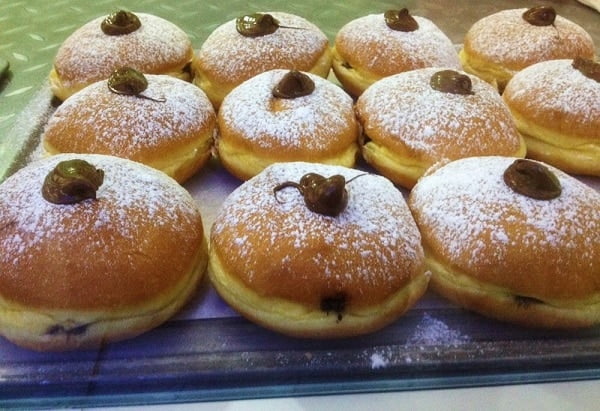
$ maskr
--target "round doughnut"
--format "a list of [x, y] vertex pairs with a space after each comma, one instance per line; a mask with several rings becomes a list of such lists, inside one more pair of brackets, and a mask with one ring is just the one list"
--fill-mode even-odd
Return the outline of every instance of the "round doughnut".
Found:
[[115, 93], [109, 87], [109, 81], [103, 80], [95, 83], [78, 92], [60, 105], [49, 119], [42, 135], [43, 147], [47, 154], [68, 153], [89, 153], [113, 155], [140, 162], [160, 170], [182, 183], [201, 168], [209, 159], [216, 130], [216, 114], [210, 102], [203, 92], [191, 83], [167, 75], [146, 75], [147, 88], [137, 96]]
[[[110, 156], [65, 154], [42, 159], [18, 171], [0, 185], [0, 304], [0, 335], [21, 346], [36, 350], [65, 350], [98, 347], [108, 342], [133, 337], [161, 324], [181, 308], [195, 290], [206, 269], [208, 257], [207, 244], [198, 207], [187, 191], [166, 175], [142, 164]], [[46, 178], [60, 164], [72, 159], [83, 160], [95, 168], [103, 171], [103, 179], [94, 197], [88, 195], [75, 203], [57, 204], [46, 199], [46, 191], [50, 192], [52, 201], [61, 201], [83, 192], [81, 184], [89, 189], [90, 172], [71, 166], [77, 173], [60, 172], [46, 183]], [[78, 178], [70, 185], [62, 184], [71, 182], [70, 175]], [[65, 187], [75, 188], [69, 192]]]
[[[310, 163], [293, 162], [274, 164], [244, 183], [227, 198], [214, 223], [210, 234], [209, 276], [218, 293], [235, 309], [249, 319], [265, 327], [292, 336], [312, 338], [344, 337], [372, 332], [395, 320], [410, 307], [426, 290], [430, 274], [424, 269], [420, 235], [401, 193], [386, 178], [343, 167]], [[330, 199], [338, 199], [345, 187], [347, 194], [347, 205], [336, 213], [328, 213], [340, 204], [336, 201], [323, 202], [323, 193], [328, 191]], [[292, 184], [308, 179], [308, 173], [314, 173], [302, 190]], [[306, 196], [311, 198], [309, 207]]]
[[[585, 327], [600, 324], [600, 192], [553, 167], [535, 161], [503, 157], [473, 157], [454, 161], [432, 171], [421, 179], [409, 194], [409, 205], [422, 235], [427, 265], [432, 273], [431, 288], [461, 306], [493, 318], [532, 327], [562, 328]], [[511, 166], [508, 181], [516, 181], [517, 192], [506, 181], [505, 173]], [[549, 171], [550, 177], [535, 166], [540, 165]], [[534, 176], [533, 181], [526, 182], [528, 176]]]
[[[541, 61], [557, 59], [571, 59], [578, 57], [593, 59], [595, 54], [593, 39], [585, 29], [573, 22], [557, 14], [552, 24], [544, 25], [531, 24], [523, 18], [524, 13], [532, 9], [521, 8], [505, 10], [489, 15], [474, 23], [465, 35], [463, 47], [459, 53], [460, 60], [464, 70], [476, 75], [493, 84], [501, 91], [513, 75], [524, 68]], [[546, 7], [544, 10], [552, 9], [552, 12], [546, 11], [546, 15], [556, 14], [553, 9]]]
[[600, 64], [587, 60], [587, 64], [596, 66], [596, 81], [574, 67], [576, 61], [563, 59], [538, 63], [527, 68], [516, 74], [509, 82], [503, 94], [503, 98], [510, 110], [518, 128], [526, 141], [529, 157], [548, 163], [570, 173], [600, 176]]
[[419, 27], [413, 31], [403, 31], [390, 28], [386, 23], [385, 14], [374, 14], [352, 20], [341, 28], [335, 37], [332, 67], [336, 77], [347, 91], [354, 96], [360, 96], [371, 84], [384, 77], [403, 72], [426, 67], [448, 67], [456, 69], [460, 69], [460, 64], [456, 50], [450, 39], [431, 21], [423, 17], [413, 16]]
[[[456, 159], [469, 156], [504, 155], [523, 157], [526, 151], [525, 143], [519, 134], [510, 113], [494, 88], [476, 77], [459, 72], [437, 68], [423, 68], [390, 76], [375, 83], [360, 96], [356, 104], [357, 117], [363, 128], [362, 154], [366, 161], [391, 180], [407, 188], [411, 188], [430, 166], [443, 159]], [[432, 85], [432, 79], [448, 79], [458, 86], [463, 81], [471, 84], [470, 92], [462, 94], [435, 89]]]
[[54, 60], [53, 68], [50, 73], [50, 85], [55, 96], [63, 100], [90, 84], [107, 78], [117, 68], [128, 66], [149, 74], [166, 74], [190, 81], [189, 65], [193, 57], [193, 50], [191, 42], [186, 33], [174, 24], [157, 16], [144, 13], [135, 13], [141, 24], [138, 29], [130, 33], [118, 35], [111, 35], [104, 33], [101, 27], [103, 22], [112, 15], [99, 17], [85, 24], [70, 35], [59, 48]]
[[[353, 101], [342, 89], [327, 80], [313, 74], [277, 69], [262, 73], [244, 82], [226, 96], [218, 112], [219, 136], [216, 145], [221, 163], [234, 175], [241, 179], [245, 180], [257, 174], [269, 165], [276, 162], [305, 161], [324, 163], [353, 167], [358, 153], [358, 138], [360, 131], [354, 112]], [[294, 82], [297, 77], [313, 83], [313, 90], [304, 95], [295, 98], [275, 97], [272, 91], [290, 81]]]
[[278, 22], [280, 27], [272, 33], [259, 36], [248, 36], [240, 34], [236, 28], [236, 19], [231, 20], [216, 28], [209, 36], [195, 54], [192, 65], [194, 77], [193, 82], [204, 90], [217, 109], [226, 95], [236, 86], [262, 72], [274, 69], [292, 69], [312, 73], [327, 78], [331, 67], [331, 52], [328, 39], [318, 27], [301, 17], [292, 14], [280, 12], [258, 13], [256, 14], [272, 16]]

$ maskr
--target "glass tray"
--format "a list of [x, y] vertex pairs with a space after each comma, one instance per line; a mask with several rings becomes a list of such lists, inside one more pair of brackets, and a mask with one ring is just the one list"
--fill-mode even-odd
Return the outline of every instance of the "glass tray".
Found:
[[[390, 391], [600, 378], [600, 327], [571, 332], [526, 329], [493, 321], [459, 309], [430, 293], [398, 321], [379, 332], [363, 337], [321, 341], [287, 338], [254, 325], [232, 312], [205, 283], [193, 300], [176, 318], [137, 338], [104, 346], [99, 350], [62, 353], [37, 353], [19, 348], [0, 338], [0, 406], [39, 407], [114, 405], [272, 397], [296, 395]], [[332, 41], [337, 29], [353, 18], [400, 6], [394, 2], [331, 1], [325, 7], [314, 1], [291, 4], [282, 1], [226, 2], [226, 9], [216, 1], [183, 1], [167, 4], [158, 0], [81, 2], [32, 0], [0, 3], [0, 55], [11, 62], [11, 76], [0, 85], [0, 181], [36, 156], [40, 132], [55, 106], [45, 80], [58, 46], [73, 30], [92, 18], [121, 7], [151, 13], [170, 19], [188, 32], [196, 48], [217, 25], [240, 14], [260, 10], [284, 10], [306, 17], [322, 28]], [[415, 14], [432, 18], [457, 44], [473, 21], [498, 10], [524, 6], [513, 1], [457, 2], [441, 1], [408, 1], [403, 4]], [[207, 232], [222, 199], [239, 184], [214, 161], [185, 185], [199, 200]], [[600, 15], [574, 1], [552, 4], [564, 15], [583, 25], [600, 45]], [[591, 178], [584, 180], [599, 189], [599, 179]]]

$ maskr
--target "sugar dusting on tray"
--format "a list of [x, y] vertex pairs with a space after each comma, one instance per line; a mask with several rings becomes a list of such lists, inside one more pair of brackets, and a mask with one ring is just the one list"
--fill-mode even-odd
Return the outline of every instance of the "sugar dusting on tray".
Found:
[[427, 355], [431, 353], [436, 356], [441, 352], [439, 348], [457, 347], [471, 341], [470, 337], [451, 327], [441, 320], [434, 317], [428, 313], [424, 313], [421, 320], [414, 328], [414, 332], [408, 337], [404, 346], [406, 350], [395, 350], [389, 346], [370, 349], [363, 351], [362, 356], [369, 362], [372, 370], [385, 368], [392, 363], [403, 363], [410, 364], [418, 360], [414, 353], [416, 348], [418, 351], [418, 355]]

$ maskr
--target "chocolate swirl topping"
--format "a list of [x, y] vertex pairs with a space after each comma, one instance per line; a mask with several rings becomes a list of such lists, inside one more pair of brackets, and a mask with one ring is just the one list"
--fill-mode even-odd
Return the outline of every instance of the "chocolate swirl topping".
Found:
[[387, 10], [384, 14], [384, 18], [387, 26], [391, 29], [396, 31], [409, 32], [416, 31], [419, 27], [418, 23], [410, 14], [407, 8], [404, 8], [400, 10]]
[[548, 200], [556, 198], [561, 195], [562, 189], [559, 180], [547, 167], [540, 163], [535, 161], [523, 159], [517, 159], [507, 168], [503, 175], [504, 182], [514, 191], [518, 193], [534, 199], [543, 200]]
[[74, 204], [89, 199], [96, 199], [96, 193], [98, 189], [102, 184], [104, 179], [104, 173], [102, 169], [97, 169], [85, 160], [75, 159], [60, 162], [56, 166], [45, 178], [42, 188], [42, 197], [49, 202], [56, 204]]
[[278, 185], [274, 189], [274, 193], [277, 199], [277, 192], [287, 187], [294, 187], [298, 189], [302, 195], [308, 209], [314, 212], [324, 215], [334, 217], [340, 214], [346, 208], [348, 200], [348, 194], [345, 188], [346, 184], [363, 175], [361, 174], [347, 181], [342, 175], [334, 175], [328, 178], [316, 173], [309, 173], [302, 176], [299, 183], [288, 181]]
[[549, 6], [537, 6], [529, 9], [524, 12], [522, 16], [524, 20], [533, 25], [538, 26], [546, 26], [553, 25], [556, 18], [556, 12], [554, 8]]
[[306, 74], [296, 70], [291, 70], [283, 76], [283, 77], [272, 90], [272, 95], [277, 98], [291, 99], [309, 95], [314, 91], [315, 85], [312, 79]]
[[131, 33], [137, 30], [141, 27], [141, 23], [138, 17], [134, 13], [122, 10], [119, 10], [107, 16], [101, 23], [101, 29], [105, 34], [117, 36]]
[[433, 74], [430, 80], [430, 84], [433, 89], [438, 91], [455, 94], [468, 95], [474, 94], [472, 90], [472, 83], [469, 76], [452, 70], [442, 70]]

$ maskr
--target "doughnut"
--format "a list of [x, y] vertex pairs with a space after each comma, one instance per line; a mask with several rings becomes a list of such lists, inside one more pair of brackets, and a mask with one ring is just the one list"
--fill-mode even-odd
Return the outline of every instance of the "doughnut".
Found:
[[568, 173], [600, 176], [600, 63], [579, 58], [574, 60], [569, 59], [555, 60], [537, 63], [517, 73], [509, 82], [503, 94], [503, 98], [510, 110], [518, 128], [525, 140], [528, 150], [527, 156], [555, 166]]
[[450, 39], [430, 20], [420, 16], [411, 16], [405, 8], [400, 11], [391, 10], [383, 14], [372, 14], [355, 19], [344, 25], [337, 34], [334, 42], [332, 67], [336, 77], [347, 91], [355, 97], [360, 96], [370, 85], [384, 77], [403, 72], [426, 67], [449, 67], [455, 69], [461, 69], [456, 50]]
[[429, 273], [425, 270], [419, 232], [401, 193], [384, 177], [338, 166], [299, 162], [273, 164], [258, 175], [245, 182], [230, 194], [217, 215], [210, 233], [209, 276], [213, 285], [226, 302], [248, 319], [266, 328], [288, 335], [306, 338], [329, 338], [344, 337], [372, 332], [394, 321], [416, 302], [428, 287]]
[[526, 150], [524, 140], [519, 134], [508, 109], [494, 88], [477, 77], [453, 70], [437, 68], [423, 68], [386, 77], [374, 84], [359, 97], [356, 104], [356, 112], [364, 134], [361, 140], [361, 151], [364, 159], [386, 177], [407, 188], [411, 188], [427, 169], [437, 162], [446, 159], [452, 160], [468, 156], [502, 155], [524, 157]]
[[240, 16], [221, 25], [214, 30], [195, 53], [192, 65], [193, 82], [204, 90], [217, 109], [226, 95], [236, 86], [262, 72], [274, 69], [285, 69], [309, 72], [327, 78], [331, 67], [331, 52], [328, 39], [318, 27], [300, 16], [281, 12], [270, 12]]
[[20, 346], [39, 351], [59, 351], [99, 347], [108, 342], [134, 337], [163, 323], [182, 307], [195, 290], [206, 270], [208, 258], [207, 243], [198, 206], [185, 189], [163, 173], [136, 162], [111, 156], [95, 155], [61, 154], [36, 161], [15, 173], [0, 185], [0, 310], [0, 335]]
[[107, 79], [114, 70], [121, 67], [128, 66], [148, 74], [166, 74], [190, 81], [189, 65], [193, 57], [193, 50], [191, 42], [186, 33], [174, 24], [159, 17], [144, 13], [133, 13], [120, 10], [107, 16], [99, 17], [85, 24], [67, 37], [58, 50], [49, 77], [51, 89], [57, 98], [64, 100], [86, 86], [97, 81]]
[[[182, 183], [203, 166], [209, 159], [216, 131], [216, 114], [210, 102], [204, 93], [191, 83], [166, 75], [144, 75], [129, 68], [122, 68], [115, 71], [108, 80], [101, 80], [76, 93], [60, 105], [49, 119], [42, 134], [42, 144], [46, 154], [71, 153], [90, 153], [112, 155], [140, 162], [160, 170]], [[132, 88], [139, 84], [146, 87], [131, 93]]]
[[360, 131], [354, 112], [353, 101], [340, 87], [318, 76], [308, 73], [279, 69], [275, 69], [260, 74], [239, 85], [225, 97], [218, 113], [219, 136], [216, 145], [220, 161], [232, 174], [243, 180], [252, 177], [274, 162], [307, 161], [353, 167], [358, 153], [358, 138]]
[[592, 37], [586, 30], [577, 24], [557, 14], [552, 7], [538, 6], [530, 9], [525, 8], [504, 10], [485, 17], [474, 23], [465, 36], [463, 46], [458, 55], [465, 71], [474, 74], [496, 86], [502, 92], [506, 84], [514, 74], [528, 66], [542, 61], [558, 59], [571, 59], [578, 57], [593, 59], [595, 55], [595, 48]]
[[554, 167], [534, 160], [497, 156], [462, 158], [435, 168], [422, 177], [410, 193], [408, 202], [422, 236], [427, 267], [432, 273], [430, 288], [458, 305], [492, 318], [525, 326], [549, 328], [579, 328], [600, 324], [600, 192]]

